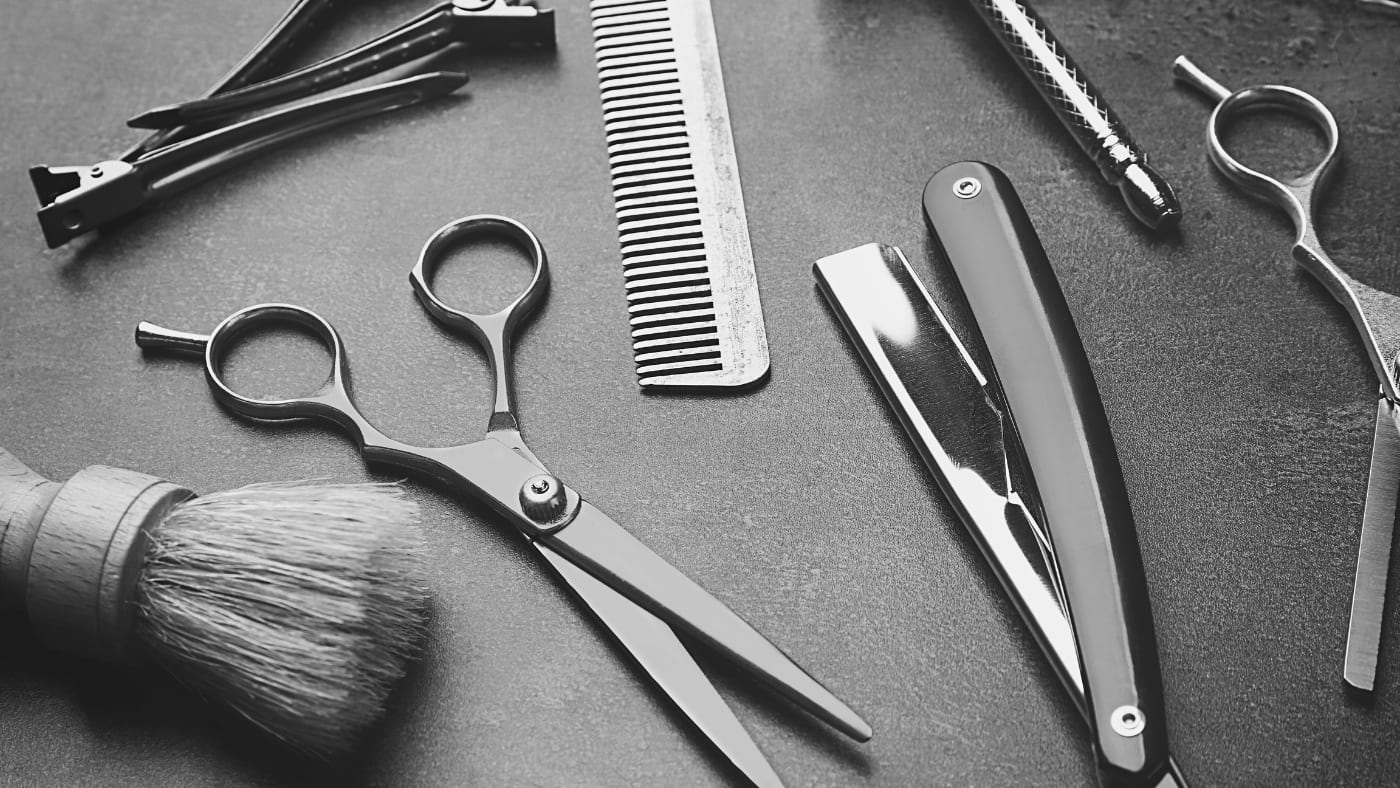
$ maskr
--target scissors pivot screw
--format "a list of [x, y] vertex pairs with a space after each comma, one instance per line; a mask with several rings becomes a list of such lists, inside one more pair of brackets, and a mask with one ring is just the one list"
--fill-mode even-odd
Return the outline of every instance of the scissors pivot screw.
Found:
[[524, 512], [533, 520], [542, 523], [552, 520], [560, 514], [566, 502], [566, 494], [562, 483], [552, 475], [542, 474], [530, 478], [521, 486], [520, 499]]
[[1124, 705], [1114, 710], [1111, 717], [1111, 726], [1115, 732], [1124, 737], [1133, 737], [1138, 735], [1145, 729], [1145, 718], [1141, 710], [1134, 706]]

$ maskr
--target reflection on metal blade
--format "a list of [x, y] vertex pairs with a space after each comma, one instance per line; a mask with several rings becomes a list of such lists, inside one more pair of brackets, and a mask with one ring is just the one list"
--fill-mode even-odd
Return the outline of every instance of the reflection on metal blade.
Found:
[[909, 269], [898, 248], [871, 244], [826, 258], [815, 265], [818, 283], [907, 430], [920, 433], [915, 441], [940, 449], [952, 466], [965, 469], [993, 485], [1001, 496], [1009, 492], [1002, 414], [987, 396], [986, 380], [938, 308]]
[[926, 464], [983, 553], [1080, 710], [1086, 709], [1082, 673], [1048, 540], [1018, 493], [1011, 487], [1008, 445], [1015, 445], [988, 382], [897, 248], [871, 243], [818, 261], [814, 267], [818, 284]]
[[669, 626], [569, 561], [545, 544], [533, 540], [535, 546], [581, 599], [679, 708], [724, 755], [758, 788], [782, 788], [781, 780], [743, 727]]
[[565, 527], [538, 540], [666, 622], [716, 649], [772, 688], [857, 741], [868, 741], [873, 733], [868, 722], [808, 674], [776, 646], [715, 597], [637, 540], [601, 511], [584, 500], [576, 517]]
[[1400, 424], [1397, 420], [1397, 406], [1382, 396], [1378, 403], [1373, 447], [1355, 579], [1344, 667], [1344, 678], [1348, 684], [1363, 690], [1373, 690], [1376, 675], [1387, 580], [1389, 569], [1398, 496], [1400, 492]]

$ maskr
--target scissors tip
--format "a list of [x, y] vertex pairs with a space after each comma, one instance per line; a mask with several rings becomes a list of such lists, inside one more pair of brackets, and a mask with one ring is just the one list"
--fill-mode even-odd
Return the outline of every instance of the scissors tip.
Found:
[[1370, 693], [1374, 691], [1374, 679], [1371, 677], [1358, 677], [1347, 675], [1345, 681], [1348, 687], [1353, 690], [1364, 693]]
[[873, 736], [873, 730], [871, 726], [861, 718], [858, 727], [854, 727], [849, 731], [849, 735], [855, 740], [863, 743], [869, 741]]
[[1349, 689], [1363, 693], [1373, 692], [1375, 688], [1377, 662], [1373, 655], [1366, 655], [1356, 654], [1349, 651], [1346, 656], [1344, 663], [1343, 675], [1344, 681]]
[[839, 731], [855, 741], [863, 743], [869, 741], [873, 736], [873, 730], [870, 724], [849, 707], [837, 700], [834, 704], [828, 702], [817, 714]]

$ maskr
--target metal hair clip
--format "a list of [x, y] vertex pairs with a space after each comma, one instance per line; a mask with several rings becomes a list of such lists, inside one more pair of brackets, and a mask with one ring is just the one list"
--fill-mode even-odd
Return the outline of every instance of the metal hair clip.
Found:
[[554, 45], [554, 12], [500, 0], [460, 0], [444, 3], [365, 44], [309, 66], [269, 78], [275, 64], [332, 4], [334, 0], [298, 0], [282, 19], [247, 56], [202, 99], [147, 111], [127, 122], [133, 128], [161, 129], [118, 158], [84, 166], [33, 166], [29, 173], [41, 206], [37, 214], [48, 246], [53, 249], [80, 235], [139, 209], [147, 202], [187, 188], [265, 150], [340, 124], [445, 95], [468, 81], [466, 75], [453, 72], [432, 72], [307, 102], [225, 126], [226, 119], [327, 91], [428, 55], [457, 42], [480, 46]]

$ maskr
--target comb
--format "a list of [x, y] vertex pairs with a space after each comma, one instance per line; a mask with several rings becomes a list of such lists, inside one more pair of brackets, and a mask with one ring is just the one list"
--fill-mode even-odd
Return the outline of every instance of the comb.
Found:
[[659, 390], [748, 386], [765, 379], [769, 369], [769, 355], [709, 0], [592, 0], [591, 11], [604, 120], [638, 383], [645, 389]]

